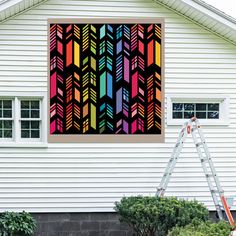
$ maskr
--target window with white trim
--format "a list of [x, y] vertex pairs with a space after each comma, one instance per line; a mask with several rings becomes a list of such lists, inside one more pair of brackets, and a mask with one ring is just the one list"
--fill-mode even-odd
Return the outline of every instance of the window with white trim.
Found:
[[226, 95], [186, 95], [182, 96], [178, 95], [167, 95], [167, 125], [176, 125], [183, 124], [184, 121], [193, 117], [197, 117], [200, 120], [201, 124], [212, 125], [229, 125], [229, 97]]
[[16, 143], [33, 142], [42, 142], [42, 120], [41, 116], [42, 108], [42, 99], [37, 98], [25, 97], [27, 98], [21, 97], [13, 97], [9, 98], [0, 98], [0, 142], [12, 142]]
[[40, 139], [40, 124], [41, 120], [40, 115], [40, 101], [38, 100], [22, 100], [20, 101], [21, 107], [20, 105], [21, 114], [20, 118], [21, 130], [21, 137], [22, 139], [27, 138], [36, 139]]

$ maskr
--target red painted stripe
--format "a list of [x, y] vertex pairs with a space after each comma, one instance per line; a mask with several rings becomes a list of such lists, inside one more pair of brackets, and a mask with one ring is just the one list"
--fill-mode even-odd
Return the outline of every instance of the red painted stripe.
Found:
[[68, 44], [67, 42], [66, 49], [66, 66], [70, 66], [68, 65], [72, 64], [72, 39]]
[[140, 40], [139, 42], [139, 50], [143, 55], [144, 53], [144, 45]]
[[57, 41], [57, 47], [58, 51], [62, 56], [63, 54], [63, 44], [59, 41]]
[[147, 53], [148, 61], [148, 66], [149, 66], [154, 63], [154, 42], [152, 39], [152, 41], [148, 43], [148, 55]]

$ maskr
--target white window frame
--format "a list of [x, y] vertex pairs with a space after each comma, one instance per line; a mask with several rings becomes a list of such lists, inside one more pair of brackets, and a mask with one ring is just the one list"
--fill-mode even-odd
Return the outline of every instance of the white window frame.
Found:
[[[39, 146], [46, 147], [47, 139], [47, 92], [1, 92], [0, 95], [0, 100], [13, 100], [12, 104], [13, 128], [13, 132], [12, 139], [8, 139], [0, 138], [0, 147], [6, 147], [10, 146], [23, 147], [33, 146], [37, 147]], [[40, 102], [40, 138], [21, 138], [21, 103], [19, 103], [23, 100], [39, 100]]]
[[[19, 100], [16, 102], [19, 102], [19, 110], [20, 114], [19, 121], [20, 130], [19, 137], [20, 135], [19, 140], [22, 142], [41, 142], [42, 136], [42, 104], [42, 100], [38, 98], [20, 98], [16, 99]], [[40, 108], [39, 118], [22, 118], [21, 115], [21, 101], [39, 101], [39, 110]], [[39, 132], [40, 130], [39, 135], [41, 137], [37, 138], [22, 138], [21, 135], [21, 122], [23, 121], [39, 121]]]
[[175, 94], [171, 94], [166, 96], [167, 98], [167, 125], [182, 125], [186, 119], [173, 119], [173, 114], [172, 116], [173, 110], [173, 103], [219, 103], [219, 119], [199, 119], [200, 123], [204, 125], [221, 125], [226, 126], [230, 124], [229, 111], [230, 98], [228, 95], [220, 94], [187, 94], [183, 95]]

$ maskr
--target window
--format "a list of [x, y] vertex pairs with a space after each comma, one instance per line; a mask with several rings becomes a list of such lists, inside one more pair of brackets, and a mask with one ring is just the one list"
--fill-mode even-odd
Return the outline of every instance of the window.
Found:
[[186, 95], [182, 96], [178, 95], [167, 96], [167, 125], [176, 125], [183, 124], [183, 120], [189, 119], [192, 117], [197, 117], [202, 124], [213, 125], [229, 125], [229, 98], [225, 95]]
[[33, 101], [27, 100], [22, 100], [21, 102], [20, 100], [21, 106], [21, 120], [20, 118], [21, 126], [21, 138], [35, 138], [39, 139], [40, 137], [40, 101], [38, 100]]
[[175, 119], [188, 119], [193, 117], [197, 117], [199, 119], [219, 119], [219, 113], [220, 103], [172, 103], [172, 118]]
[[42, 99], [36, 98], [23, 98], [19, 96], [19, 97], [4, 98], [0, 98], [0, 142], [12, 142], [16, 143], [33, 142], [42, 142], [42, 120], [41, 116], [42, 108]]
[[0, 100], [0, 138], [5, 139], [12, 139], [13, 123], [12, 100]]

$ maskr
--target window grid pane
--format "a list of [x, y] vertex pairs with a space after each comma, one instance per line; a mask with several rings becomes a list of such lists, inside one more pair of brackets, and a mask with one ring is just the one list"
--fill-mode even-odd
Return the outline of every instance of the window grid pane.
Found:
[[22, 100], [21, 103], [21, 138], [34, 138], [39, 139], [40, 137], [40, 104], [39, 100]]
[[21, 121], [21, 138], [40, 138], [40, 121]]
[[200, 119], [219, 119], [219, 103], [173, 103], [172, 106], [172, 118], [175, 119], [188, 119], [194, 117], [194, 116]]
[[12, 100], [0, 100], [0, 118], [12, 118]]
[[13, 122], [12, 113], [12, 100], [8, 100], [10, 99], [6, 100], [0, 100], [0, 138], [4, 138], [11, 139], [12, 137]]
[[40, 118], [40, 105], [39, 101], [21, 101], [21, 118]]

